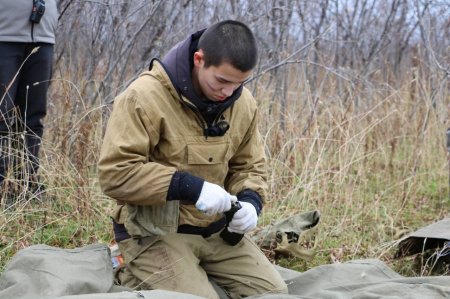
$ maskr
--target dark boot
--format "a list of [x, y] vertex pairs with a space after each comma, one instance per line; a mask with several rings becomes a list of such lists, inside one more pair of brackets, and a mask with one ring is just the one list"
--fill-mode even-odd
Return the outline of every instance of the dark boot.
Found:
[[27, 162], [26, 169], [27, 173], [26, 177], [27, 177], [26, 187], [30, 197], [35, 197], [40, 200], [42, 200], [42, 196], [45, 190], [44, 186], [39, 180], [38, 170], [39, 168], [39, 155], [41, 142], [41, 138], [37, 136], [33, 135], [27, 135], [25, 139], [26, 160]]
[[12, 153], [12, 147], [11, 140], [9, 136], [5, 134], [0, 134], [0, 202], [2, 207], [6, 209], [11, 207], [16, 201], [15, 190], [11, 188], [7, 178], [8, 176], [8, 170], [10, 165]]
[[6, 177], [10, 161], [11, 151], [11, 146], [9, 137], [6, 135], [1, 135], [0, 133], [0, 184], [2, 184]]

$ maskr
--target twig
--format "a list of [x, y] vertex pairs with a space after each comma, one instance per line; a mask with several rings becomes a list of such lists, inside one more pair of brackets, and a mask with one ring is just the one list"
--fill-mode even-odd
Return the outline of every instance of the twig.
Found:
[[317, 41], [317, 40], [331, 29], [331, 26], [330, 26], [324, 30], [321, 34], [315, 37], [315, 38], [299, 49], [295, 51], [290, 55], [275, 65], [267, 68], [246, 81], [246, 83], [248, 83], [252, 81], [277, 68], [286, 64], [291, 63], [290, 59], [299, 53], [306, 49]]
[[28, 55], [22, 63], [15, 75], [11, 81], [6, 88], [5, 92], [2, 97], [0, 101], [0, 103], [3, 102], [3, 101], [6, 96], [6, 95], [16, 79], [20, 72], [22, 68], [31, 55], [35, 53], [39, 50], [40, 47], [36, 47], [34, 48], [33, 48], [29, 55]]

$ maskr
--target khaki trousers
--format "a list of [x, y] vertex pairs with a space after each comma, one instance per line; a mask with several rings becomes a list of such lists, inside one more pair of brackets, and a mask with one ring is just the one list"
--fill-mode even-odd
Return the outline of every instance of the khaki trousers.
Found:
[[141, 239], [128, 239], [119, 243], [119, 248], [124, 258], [126, 265], [119, 273], [121, 284], [136, 290], [149, 289], [162, 289], [192, 294], [207, 298], [220, 298], [208, 280], [208, 276], [224, 289], [230, 298], [239, 298], [258, 294], [277, 293], [287, 293], [287, 287], [279, 274], [253, 241], [246, 236], [235, 246], [230, 246], [222, 240], [218, 233], [206, 238], [196, 235], [174, 233], [161, 236], [149, 237]]

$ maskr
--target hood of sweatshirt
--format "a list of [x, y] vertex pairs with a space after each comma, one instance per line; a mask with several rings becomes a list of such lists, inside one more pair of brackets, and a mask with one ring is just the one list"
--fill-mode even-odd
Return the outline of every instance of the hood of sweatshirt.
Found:
[[211, 126], [221, 115], [229, 107], [240, 97], [244, 85], [242, 85], [234, 91], [232, 95], [222, 102], [215, 102], [201, 96], [196, 93], [192, 80], [192, 70], [194, 66], [193, 59], [193, 55], [198, 49], [198, 42], [205, 29], [203, 29], [189, 36], [188, 38], [174, 46], [166, 55], [163, 59], [162, 62], [173, 84], [178, 91], [180, 93], [195, 105], [209, 126]]

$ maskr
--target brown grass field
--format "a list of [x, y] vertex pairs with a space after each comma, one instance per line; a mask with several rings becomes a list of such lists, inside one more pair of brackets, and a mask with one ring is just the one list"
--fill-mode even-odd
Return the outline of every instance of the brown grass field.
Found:
[[[260, 128], [264, 137], [268, 161], [270, 195], [259, 223], [261, 227], [303, 211], [318, 210], [322, 214], [315, 245], [316, 255], [312, 261], [306, 262], [297, 258], [283, 258], [276, 261], [284, 266], [303, 271], [318, 265], [364, 258], [379, 258], [403, 275], [412, 276], [440, 274], [449, 274], [449, 267], [445, 264], [437, 270], [434, 265], [433, 252], [420, 254], [400, 259], [394, 259], [398, 241], [404, 234], [449, 216], [449, 163], [445, 134], [447, 128], [450, 102], [448, 78], [440, 73], [432, 73], [424, 67], [413, 68], [394, 82], [391, 77], [376, 72], [362, 77], [343, 71], [337, 75], [325, 69], [320, 72], [314, 84], [305, 79], [308, 64], [300, 64], [282, 69], [290, 74], [290, 80], [284, 86], [282, 96], [266, 74], [247, 85], [254, 93], [260, 105]], [[110, 106], [102, 97], [86, 100], [90, 90], [74, 84], [69, 76], [54, 77], [49, 94], [49, 107], [41, 157], [41, 178], [46, 187], [42, 202], [34, 199], [24, 189], [14, 207], [0, 209], [0, 272], [16, 251], [27, 246], [40, 243], [67, 248], [78, 247], [97, 242], [112, 243], [112, 235], [109, 214], [114, 202], [102, 195], [97, 182], [96, 165]]]

